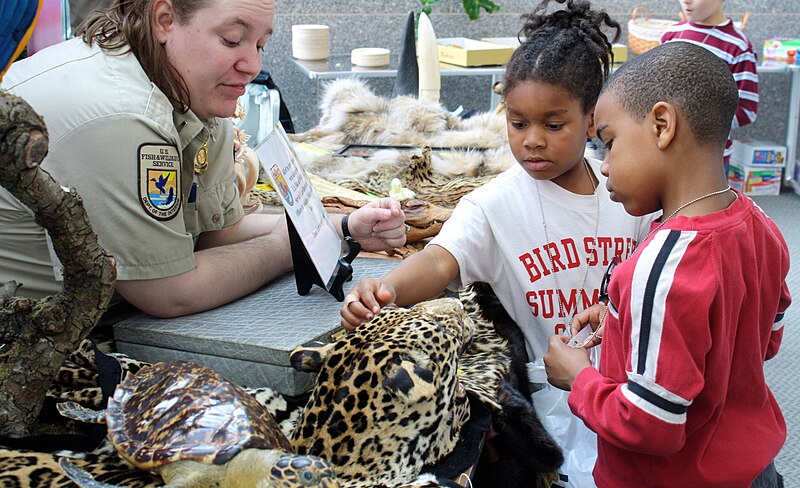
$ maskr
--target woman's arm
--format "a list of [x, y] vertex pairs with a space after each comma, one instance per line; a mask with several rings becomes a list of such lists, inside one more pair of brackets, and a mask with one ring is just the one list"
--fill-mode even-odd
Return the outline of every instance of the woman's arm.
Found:
[[[226, 304], [252, 292], [291, 269], [292, 265], [290, 246], [287, 238], [285, 221], [278, 219], [270, 233], [238, 243], [207, 248], [195, 252], [196, 265], [194, 269], [178, 275], [159, 279], [118, 281], [116, 287], [121, 296], [138, 308], [154, 316], [165, 318], [197, 313]], [[245, 231], [245, 226], [235, 230], [231, 228], [229, 237]], [[260, 219], [247, 219], [255, 221]]]

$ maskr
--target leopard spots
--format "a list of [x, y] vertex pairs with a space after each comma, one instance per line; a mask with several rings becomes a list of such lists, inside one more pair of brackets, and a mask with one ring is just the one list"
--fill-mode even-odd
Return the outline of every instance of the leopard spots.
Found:
[[441, 299], [423, 303], [409, 309], [388, 306], [372, 320], [332, 345], [308, 344], [292, 353], [292, 364], [318, 364], [317, 382], [299, 425], [292, 437], [293, 447], [300, 453], [313, 453], [331, 461], [340, 480], [374, 485], [397, 486], [415, 479], [423, 465], [435, 463], [453, 449], [462, 425], [467, 421], [469, 414], [468, 404], [457, 379], [458, 354], [474, 335], [474, 322], [456, 299]]

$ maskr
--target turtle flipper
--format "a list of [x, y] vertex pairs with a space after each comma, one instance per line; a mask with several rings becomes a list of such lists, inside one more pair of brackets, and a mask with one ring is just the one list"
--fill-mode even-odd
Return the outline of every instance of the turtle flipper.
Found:
[[61, 402], [56, 404], [56, 408], [61, 415], [67, 418], [81, 422], [87, 423], [102, 424], [106, 424], [105, 410], [95, 410], [89, 409], [75, 402], [67, 401], [69, 402]]
[[59, 460], [59, 464], [66, 476], [81, 488], [118, 488], [117, 485], [113, 485], [101, 482], [95, 480], [93, 476], [67, 459], [66, 457]]

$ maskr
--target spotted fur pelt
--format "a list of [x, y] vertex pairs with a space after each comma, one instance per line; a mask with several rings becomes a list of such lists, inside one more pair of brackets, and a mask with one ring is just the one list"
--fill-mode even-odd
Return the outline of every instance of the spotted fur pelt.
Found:
[[[332, 344], [312, 343], [297, 349], [292, 353], [292, 364], [298, 369], [318, 372], [315, 388], [292, 440], [297, 450], [323, 456], [331, 461], [342, 485], [348, 487], [378, 486], [399, 487], [418, 473], [423, 462], [435, 462], [452, 449], [452, 435], [432, 437], [436, 431], [451, 432], [460, 428], [458, 396], [452, 393], [461, 387], [490, 408], [494, 429], [491, 450], [501, 458], [487, 459], [476, 469], [483, 486], [533, 486], [560, 466], [563, 459], [561, 451], [542, 426], [528, 398], [527, 375], [524, 369], [524, 339], [488, 285], [476, 284], [459, 295], [464, 311], [451, 308], [442, 314], [440, 300], [425, 302], [409, 309], [389, 307], [347, 336]], [[403, 371], [393, 366], [394, 357], [410, 363]], [[400, 395], [390, 387], [401, 383], [410, 393]], [[464, 344], [464, 326], [470, 331], [471, 340]], [[457, 371], [451, 366], [458, 350]]]
[[534, 488], [551, 486], [548, 481], [563, 462], [563, 452], [541, 423], [533, 407], [526, 369], [527, 356], [524, 337], [518, 326], [510, 317], [488, 284], [475, 282], [462, 296], [462, 301], [475, 309], [476, 320], [493, 324], [493, 329], [506, 345], [502, 352], [509, 359], [508, 375], [495, 390], [498, 407], [492, 410], [493, 433], [488, 436], [473, 482], [474, 487]]
[[[56, 378], [51, 385], [46, 395], [49, 402], [54, 403], [72, 401], [91, 409], [105, 409], [105, 400], [100, 383], [100, 376], [95, 353], [95, 347], [92, 341], [87, 339], [81, 342], [76, 350], [67, 357]], [[120, 377], [116, 381], [122, 381], [129, 375], [136, 374], [142, 366], [148, 364], [121, 354], [108, 352], [107, 357], [117, 363]]]
[[[542, 474], [555, 470], [562, 462], [561, 452], [542, 427], [531, 405], [524, 365], [525, 360], [524, 340], [518, 328], [505, 311], [487, 284], [477, 284], [459, 296], [473, 322], [472, 339], [460, 356], [457, 372], [459, 387], [469, 392], [490, 408], [495, 434], [487, 443], [487, 449], [498, 455], [493, 459], [482, 459], [476, 471], [475, 486], [532, 486]], [[15, 486], [38, 486], [26, 480], [43, 479], [51, 480], [53, 486], [68, 486], [57, 465], [59, 457], [69, 457], [102, 479], [126, 486], [154, 486], [160, 483], [158, 479], [126, 466], [116, 455], [107, 441], [91, 452], [72, 452], [36, 453], [7, 449], [0, 451], [0, 464], [4, 469], [5, 480], [20, 480]], [[95, 352], [87, 340], [67, 361], [49, 393], [52, 401], [77, 400], [89, 408], [103, 408], [103, 402], [99, 384]], [[278, 419], [282, 430], [290, 437], [304, 409], [288, 403], [286, 398], [268, 388], [246, 390]], [[439, 487], [436, 477], [421, 475], [389, 484], [398, 487]], [[121, 354], [114, 354], [110, 356], [120, 364], [120, 377], [134, 373], [145, 364]], [[461, 409], [453, 424], [459, 426], [466, 420]], [[344, 486], [375, 486], [355, 481]]]
[[458, 379], [458, 357], [474, 337], [474, 324], [457, 299], [442, 298], [418, 304], [410, 308], [385, 307], [374, 317], [334, 343], [307, 343], [291, 352], [291, 361], [296, 370], [317, 373], [316, 382], [301, 420], [290, 440], [297, 453], [317, 455], [330, 461], [340, 482], [347, 487], [397, 487], [416, 479], [425, 464], [433, 464], [451, 452], [458, 440], [461, 428], [469, 418], [468, 398]]
[[85, 453], [81, 456], [67, 456], [62, 454], [6, 449], [0, 447], [0, 486], [18, 488], [71, 488], [76, 485], [63, 473], [58, 463], [62, 457], [69, 457], [73, 463], [94, 476], [97, 481], [131, 488], [151, 488], [164, 486], [160, 478], [145, 471], [134, 469], [125, 463], [116, 455], [98, 455]]
[[[391, 178], [400, 178], [407, 187], [416, 192], [428, 193], [417, 197], [439, 204], [454, 205], [464, 192], [458, 192], [459, 188], [473, 189], [514, 164], [515, 160], [508, 146], [505, 115], [488, 112], [464, 120], [454, 116], [439, 104], [410, 97], [384, 98], [375, 95], [361, 79], [338, 79], [326, 85], [320, 106], [323, 114], [318, 126], [304, 133], [289, 136], [295, 141], [310, 143], [315, 146], [335, 152], [347, 144], [358, 144], [417, 147], [418, 151], [380, 150], [368, 157], [342, 157], [299, 152], [308, 171], [350, 189], [387, 195]], [[423, 147], [457, 148], [449, 151], [433, 151], [426, 157], [422, 152]], [[453, 194], [449, 201], [433, 200], [431, 196]], [[420, 157], [426, 160], [420, 169]]]

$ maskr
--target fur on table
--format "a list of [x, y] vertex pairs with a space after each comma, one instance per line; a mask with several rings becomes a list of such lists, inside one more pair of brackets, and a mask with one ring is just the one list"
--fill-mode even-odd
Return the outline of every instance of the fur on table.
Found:
[[[460, 295], [464, 308], [476, 323], [476, 333], [459, 359], [457, 374], [460, 385], [491, 411], [493, 433], [483, 450], [488, 455], [480, 458], [473, 483], [475, 487], [515, 487], [550, 486], [542, 480], [558, 468], [563, 460], [563, 453], [543, 427], [530, 401], [524, 364], [526, 360], [522, 335], [487, 284], [477, 284]], [[58, 461], [65, 456], [95, 475], [99, 481], [142, 488], [162, 485], [158, 478], [130, 467], [117, 455], [101, 430], [77, 430], [80, 426], [52, 413], [47, 417], [50, 427], [64, 433], [64, 428], [81, 435], [59, 436], [60, 442], [68, 438], [73, 445], [62, 445], [46, 438], [30, 439], [31, 445], [0, 445], [0, 465], [3, 469], [1, 479], [19, 481], [15, 486], [41, 486], [36, 480], [47, 480], [47, 486], [68, 486], [69, 482], [59, 468]], [[88, 341], [84, 341], [65, 363], [48, 393], [49, 411], [56, 402], [73, 401], [93, 410], [103, 408], [116, 383], [148, 364], [118, 353], [102, 354]], [[268, 388], [247, 388], [247, 392], [268, 409], [287, 436], [291, 436], [304, 410], [303, 398], [285, 397]], [[415, 481], [387, 482], [381, 486], [428, 487], [440, 486], [436, 477], [414, 473], [420, 476]], [[376, 486], [357, 478], [342, 483], [343, 487]], [[390, 456], [389, 462], [404, 466], [411, 462]], [[83, 439], [81, 450], [74, 443], [78, 438]], [[412, 456], [425, 455], [410, 449]], [[35, 445], [40, 451], [32, 451]]]
[[[505, 114], [488, 111], [464, 120], [454, 116], [440, 104], [405, 96], [390, 99], [375, 95], [364, 81], [357, 79], [337, 79], [325, 85], [320, 104], [322, 116], [318, 125], [306, 132], [289, 136], [295, 142], [303, 142], [334, 153], [346, 145], [352, 144], [417, 147], [416, 152], [389, 148], [377, 151], [368, 157], [345, 157], [327, 154], [305, 159], [304, 163], [308, 171], [347, 188], [383, 196], [389, 193], [391, 179], [398, 178], [421, 199], [440, 205], [453, 207], [459, 198], [514, 164], [515, 160], [508, 146]], [[453, 148], [444, 151], [429, 148]]]

